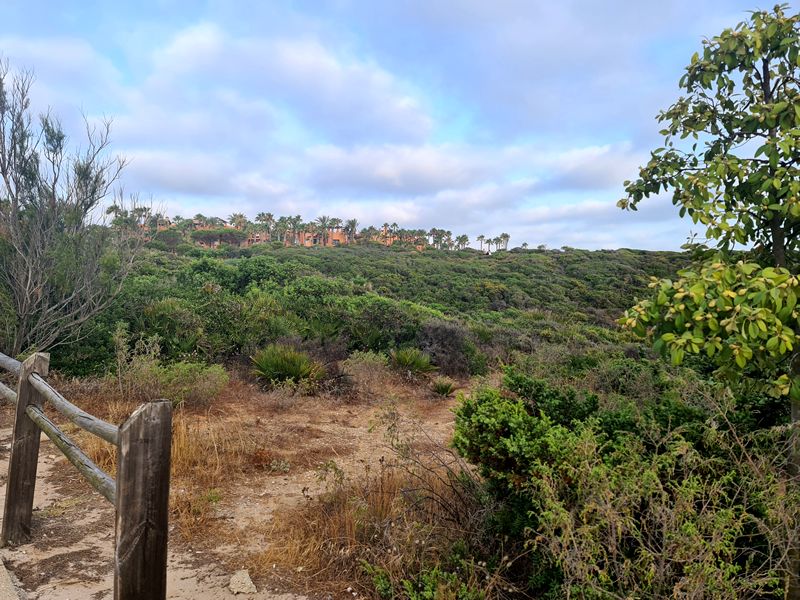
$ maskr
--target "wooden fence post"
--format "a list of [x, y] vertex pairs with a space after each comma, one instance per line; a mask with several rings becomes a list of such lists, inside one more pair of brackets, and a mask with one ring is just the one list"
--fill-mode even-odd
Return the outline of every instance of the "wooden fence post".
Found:
[[119, 437], [116, 502], [116, 539], [114, 573], [114, 600], [164, 600], [166, 596], [166, 582], [172, 403], [164, 400], [141, 405], [120, 428]]
[[49, 370], [49, 353], [36, 353], [22, 363], [17, 388], [17, 402], [7, 482], [2, 531], [0, 535], [0, 543], [4, 546], [10, 543], [18, 544], [26, 542], [30, 539], [32, 512], [37, 471], [41, 432], [37, 425], [26, 415], [26, 409], [30, 404], [41, 408], [43, 399], [38, 391], [32, 387], [27, 378], [34, 372], [46, 378]]

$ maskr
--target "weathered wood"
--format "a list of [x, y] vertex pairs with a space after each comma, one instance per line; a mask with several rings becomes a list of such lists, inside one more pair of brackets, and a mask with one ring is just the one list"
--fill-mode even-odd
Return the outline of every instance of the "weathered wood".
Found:
[[4, 546], [10, 543], [23, 543], [29, 540], [40, 442], [40, 429], [28, 416], [26, 410], [29, 405], [41, 408], [43, 399], [37, 390], [30, 385], [28, 377], [34, 372], [47, 377], [49, 366], [49, 354], [37, 353], [28, 358], [21, 366], [17, 390], [17, 403], [7, 483], [3, 522], [0, 543]]
[[6, 400], [12, 404], [17, 404], [17, 397], [16, 392], [1, 383], [0, 384], [0, 397]]
[[118, 441], [118, 428], [84, 411], [67, 400], [47, 383], [42, 377], [34, 374], [29, 379], [31, 385], [58, 411], [78, 426], [112, 444], [117, 445]]
[[18, 376], [21, 368], [22, 363], [0, 352], [0, 369], [11, 372], [13, 374]]
[[28, 416], [53, 442], [87, 480], [94, 489], [113, 504], [115, 503], [115, 481], [101, 469], [65, 434], [38, 407], [29, 405], [26, 410]]
[[120, 428], [117, 480], [114, 600], [164, 600], [166, 596], [167, 543], [172, 404], [168, 401], [159, 401], [140, 406]]

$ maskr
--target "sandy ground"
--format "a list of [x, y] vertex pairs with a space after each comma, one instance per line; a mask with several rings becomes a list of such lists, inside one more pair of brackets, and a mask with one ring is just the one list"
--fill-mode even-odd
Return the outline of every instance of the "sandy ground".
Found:
[[[275, 511], [307, 500], [323, 492], [326, 484], [319, 478], [320, 466], [331, 460], [347, 474], [355, 475], [375, 466], [389, 451], [382, 428], [376, 425], [384, 409], [379, 402], [370, 406], [337, 405], [320, 399], [303, 399], [289, 407], [264, 411], [252, 398], [241, 397], [225, 403], [223, 419], [242, 424], [264, 438], [265, 445], [287, 461], [288, 473], [257, 472], [235, 478], [224, 490], [215, 507], [215, 517], [219, 522], [219, 541], [209, 540], [189, 544], [171, 529], [168, 586], [168, 598], [191, 600], [241, 598], [295, 600], [288, 583], [255, 579], [258, 594], [234, 596], [227, 587], [233, 572], [244, 567], [244, 556], [270, 542], [261, 534]], [[52, 444], [43, 436], [36, 490], [32, 540], [30, 544], [0, 550], [0, 556], [30, 600], [111, 599], [114, 526], [113, 507], [91, 489]], [[423, 399], [400, 402], [401, 413], [425, 425], [426, 434], [438, 442], [446, 442], [452, 432], [452, 401]], [[11, 433], [11, 411], [7, 406], [0, 409], [0, 502], [6, 497], [5, 481]], [[333, 590], [329, 597], [350, 596], [343, 591]]]

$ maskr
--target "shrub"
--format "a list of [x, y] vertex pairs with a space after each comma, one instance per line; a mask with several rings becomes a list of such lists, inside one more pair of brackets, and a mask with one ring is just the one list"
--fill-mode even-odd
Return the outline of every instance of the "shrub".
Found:
[[[499, 508], [487, 516], [495, 535], [524, 540], [531, 556], [515, 560], [522, 572], [539, 572], [544, 588], [529, 577], [515, 580], [525, 593], [537, 598], [549, 591], [557, 597], [672, 597], [677, 589], [686, 597], [753, 598], [782, 597], [781, 578], [790, 568], [781, 549], [792, 543], [784, 525], [798, 519], [797, 487], [788, 482], [789, 475], [774, 463], [773, 449], [714, 424], [728, 418], [722, 411], [704, 424], [697, 409], [678, 405], [663, 408], [667, 415], [647, 410], [639, 416], [624, 410], [593, 410], [572, 393], [553, 390], [537, 380], [507, 372], [506, 381], [522, 398], [511, 398], [506, 390], [483, 389], [462, 400], [457, 412], [453, 444], [464, 457], [476, 464], [487, 482], [486, 490], [497, 498]], [[692, 444], [681, 432], [693, 434], [718, 450], [709, 455], [705, 444]], [[676, 420], [694, 419], [693, 428], [674, 429]], [[783, 438], [786, 431], [776, 427], [769, 439]]]
[[251, 357], [256, 375], [267, 382], [274, 383], [289, 381], [296, 383], [319, 381], [324, 375], [324, 368], [311, 359], [306, 353], [281, 344], [270, 344]]
[[469, 331], [458, 323], [440, 320], [432, 320], [423, 324], [417, 339], [418, 346], [431, 357], [432, 362], [436, 365], [442, 373], [451, 376], [462, 377], [470, 374], [470, 362], [468, 352], [468, 344], [474, 350], [474, 344], [470, 344], [469, 337]]
[[183, 361], [169, 365], [163, 365], [159, 359], [160, 351], [160, 336], [143, 337], [133, 342], [124, 323], [119, 323], [114, 334], [114, 340], [116, 351], [116, 378], [107, 378], [107, 385], [113, 384], [122, 400], [137, 402], [147, 401], [163, 398], [170, 399], [175, 406], [183, 404], [205, 406], [219, 394], [228, 382], [228, 375], [222, 366]]
[[180, 361], [175, 364], [159, 367], [158, 372], [158, 379], [161, 391], [161, 396], [172, 401], [173, 405], [206, 406], [225, 388], [229, 381], [228, 374], [222, 366]]
[[396, 376], [389, 370], [387, 355], [371, 352], [355, 351], [345, 360], [341, 363], [342, 371], [352, 383], [355, 392], [359, 398], [369, 401], [384, 397], [389, 380]]
[[446, 377], [437, 377], [432, 383], [432, 391], [436, 394], [445, 397], [452, 395], [456, 388], [456, 385], [454, 381]]
[[533, 378], [521, 373], [512, 367], [506, 367], [503, 382], [507, 389], [517, 394], [529, 403], [529, 410], [533, 413], [542, 412], [555, 422], [564, 425], [568, 425], [574, 420], [584, 420], [598, 411], [598, 396], [588, 393], [580, 393], [573, 388], [567, 387], [556, 389], [543, 380]]
[[410, 376], [414, 376], [431, 372], [437, 369], [432, 364], [429, 356], [417, 348], [402, 348], [391, 351], [390, 356], [393, 367], [404, 372]]
[[204, 334], [202, 321], [189, 302], [181, 299], [171, 298], [164, 298], [145, 307], [143, 313], [146, 320], [145, 329], [149, 332], [159, 334], [161, 350], [166, 356], [177, 358], [196, 353]]

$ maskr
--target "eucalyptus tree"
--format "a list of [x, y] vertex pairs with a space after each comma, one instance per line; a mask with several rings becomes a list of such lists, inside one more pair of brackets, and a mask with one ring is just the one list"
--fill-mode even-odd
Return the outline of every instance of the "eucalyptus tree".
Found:
[[[110, 155], [110, 120], [94, 125], [86, 121], [86, 137], [80, 147], [72, 151], [58, 118], [49, 112], [42, 114], [34, 124], [30, 108], [33, 75], [29, 72], [12, 72], [7, 61], [0, 64], [0, 289], [0, 296], [8, 295], [12, 326], [0, 335], [0, 346], [4, 352], [16, 355], [25, 350], [43, 350], [78, 338], [86, 322], [107, 307], [132, 269], [143, 240], [144, 228], [137, 226], [106, 227], [101, 220], [101, 206], [109, 197], [115, 197], [117, 206], [124, 210], [122, 192], [114, 189], [125, 164], [124, 158]], [[128, 206], [135, 209], [135, 198]]]
[[[684, 95], [659, 115], [665, 144], [655, 150], [635, 181], [626, 182], [626, 195], [618, 204], [633, 211], [644, 198], [668, 192], [682, 215], [705, 227], [707, 240], [717, 250], [703, 252], [704, 247], [697, 248], [703, 259], [673, 280], [653, 281], [652, 295], [626, 312], [623, 323], [638, 334], [651, 336], [656, 347], [680, 364], [688, 354], [705, 354], [717, 367], [718, 376], [734, 380], [745, 376], [775, 396], [789, 398], [793, 427], [788, 462], [800, 476], [800, 353], [800, 316], [796, 307], [800, 290], [800, 167], [800, 15], [788, 15], [784, 6], [777, 6], [771, 11], [753, 11], [749, 19], [704, 42], [702, 52], [694, 54], [679, 83]], [[788, 569], [788, 598], [800, 599], [800, 540], [794, 539]], [[730, 253], [737, 244], [752, 248], [744, 258]]]

